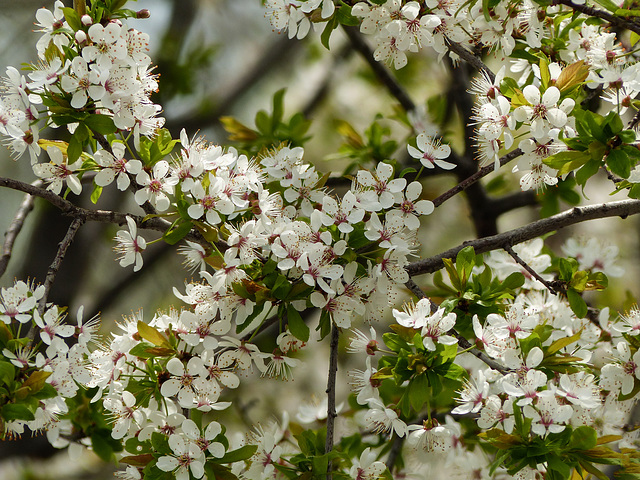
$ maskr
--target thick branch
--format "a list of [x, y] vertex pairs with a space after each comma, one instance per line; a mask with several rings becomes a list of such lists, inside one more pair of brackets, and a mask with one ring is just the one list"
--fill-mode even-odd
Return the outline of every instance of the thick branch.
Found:
[[409, 274], [413, 276], [437, 271], [444, 267], [443, 258], [454, 258], [461, 249], [468, 246], [472, 246], [477, 254], [501, 248], [507, 245], [515, 245], [553, 231], [575, 224], [594, 219], [619, 216], [623, 218], [640, 213], [640, 200], [626, 200], [574, 208], [551, 217], [534, 222], [507, 232], [467, 242], [432, 257], [411, 263], [406, 268]]
[[[330, 347], [329, 368], [327, 386], [326, 392], [328, 400], [326, 432], [325, 453], [332, 452], [334, 441], [334, 436], [335, 418], [337, 417], [336, 408], [336, 380], [338, 365], [338, 352], [339, 328], [333, 323], [331, 334]], [[328, 460], [327, 480], [332, 480], [331, 467], [331, 460]]]
[[[33, 208], [35, 197], [29, 194], [26, 194], [8, 229], [5, 233], [5, 241], [3, 245], [2, 255], [0, 258], [0, 277], [4, 274], [8, 266], [9, 261], [11, 257], [15, 241], [23, 226], [27, 216]], [[40, 187], [44, 183], [40, 180], [38, 180], [32, 184], [35, 187]]]

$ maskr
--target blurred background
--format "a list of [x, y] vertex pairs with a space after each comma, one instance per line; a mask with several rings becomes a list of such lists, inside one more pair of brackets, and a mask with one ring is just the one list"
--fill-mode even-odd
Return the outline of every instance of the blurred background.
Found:
[[[341, 173], [352, 160], [337, 153], [345, 143], [345, 122], [362, 135], [379, 112], [384, 118], [378, 121], [398, 142], [396, 158], [406, 158], [406, 141], [413, 133], [404, 123], [394, 119], [398, 103], [379, 85], [365, 61], [354, 51], [341, 30], [335, 30], [329, 51], [319, 43], [320, 28], [301, 42], [273, 32], [258, 0], [141, 0], [129, 3], [129, 9], [149, 9], [151, 18], [127, 23], [151, 36], [151, 55], [160, 78], [160, 91], [153, 100], [163, 106], [166, 126], [176, 138], [184, 127], [191, 138], [198, 132], [214, 143], [228, 144], [227, 136], [218, 118], [231, 115], [250, 127], [259, 109], [270, 111], [273, 93], [286, 86], [285, 118], [300, 110], [313, 122], [304, 158], [322, 171]], [[89, 222], [82, 227], [65, 260], [48, 299], [60, 305], [68, 305], [72, 313], [84, 304], [86, 319], [100, 312], [105, 335], [121, 317], [143, 309], [148, 320], [155, 310], [179, 303], [170, 292], [174, 286], [180, 289], [189, 276], [174, 248], [155, 244], [144, 253], [145, 268], [137, 273], [119, 267], [111, 247], [117, 227]], [[0, 480], [100, 479], [113, 477], [113, 467], [100, 462], [89, 453], [71, 462], [67, 453], [53, 451], [43, 435], [33, 437], [28, 433], [20, 440], [3, 442], [0, 447]], [[42, 281], [71, 220], [44, 202], [37, 201], [19, 237], [6, 273], [0, 279], [0, 286], [10, 286], [15, 278]], [[289, 405], [279, 404], [295, 414], [303, 398], [324, 393], [327, 366], [323, 349], [309, 350], [310, 361], [294, 374], [295, 382], [265, 381], [240, 394], [242, 412], [228, 413], [247, 423], [263, 417], [265, 412], [277, 415], [274, 398], [290, 398]], [[424, 53], [396, 75], [418, 105], [433, 112], [441, 110], [440, 128], [454, 135], [453, 150], [462, 150], [467, 142], [462, 123], [450, 107], [437, 103], [451, 78], [451, 68]], [[8, 67], [36, 61], [35, 44], [40, 35], [34, 31], [35, 11], [42, 7], [53, 9], [53, 0], [0, 0], [0, 74]], [[460, 195], [443, 205], [429, 219], [429, 228], [421, 229], [422, 254], [432, 255], [475, 236], [466, 201]], [[618, 244], [623, 252], [619, 264], [626, 265], [628, 278], [637, 278], [637, 219], [628, 219], [622, 229], [620, 219], [592, 222], [582, 227], [590, 235]], [[26, 157], [14, 162], [3, 147], [0, 151], [0, 175], [31, 183], [35, 178]], [[22, 193], [0, 189], [0, 231], [6, 231], [23, 199]], [[142, 213], [134, 203], [106, 189], [96, 207], [134, 213]], [[538, 218], [532, 210], [512, 209], [497, 220], [500, 232]], [[454, 175], [449, 174], [426, 181], [424, 196], [431, 199], [457, 183]], [[639, 293], [633, 282], [616, 290], [614, 280], [610, 302], [621, 306], [628, 288], [635, 297]], [[592, 202], [610, 200], [594, 180], [586, 193]], [[500, 177], [489, 177], [486, 187], [495, 194], [509, 193]], [[92, 206], [87, 192], [76, 200], [85, 207]], [[348, 391], [343, 381], [338, 400], [345, 401]], [[53, 138], [62, 132], [43, 131], [40, 138]], [[551, 240], [559, 247], [566, 235]], [[155, 233], [144, 236], [149, 241], [159, 236]], [[65, 6], [72, 6], [72, 0], [64, 0]], [[349, 365], [341, 365], [342, 375]], [[296, 394], [282, 395], [285, 390]]]

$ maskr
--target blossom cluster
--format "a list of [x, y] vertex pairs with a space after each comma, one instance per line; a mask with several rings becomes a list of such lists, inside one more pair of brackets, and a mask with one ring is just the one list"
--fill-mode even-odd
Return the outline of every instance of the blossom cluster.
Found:
[[[609, 277], [621, 276], [616, 247], [591, 240], [569, 240], [562, 248], [565, 257], [551, 257], [540, 238], [478, 256], [470, 246], [441, 259], [445, 274], [435, 273], [430, 297], [396, 307], [405, 287], [424, 294], [409, 278], [409, 259], [418, 253], [421, 224], [437, 207], [424, 193], [420, 173], [392, 159], [357, 166], [339, 194], [329, 188], [330, 177], [306, 162], [302, 145], [272, 141], [254, 156], [245, 149], [209, 144], [201, 136], [172, 138], [149, 95], [159, 87], [148, 54], [148, 35], [127, 27], [124, 20], [138, 13], [104, 5], [81, 14], [57, 1], [53, 10], [37, 10], [39, 63], [25, 76], [9, 67], [0, 97], [0, 133], [17, 158], [28, 150], [34, 174], [45, 182], [50, 194], [80, 193], [91, 178], [94, 203], [105, 188], [130, 195], [148, 216], [110, 213], [127, 227], [116, 232], [115, 247], [121, 266], [142, 270], [147, 242], [142, 232], [152, 219], [167, 227], [162, 239], [179, 246], [186, 268], [200, 277], [172, 290], [184, 307], [126, 316], [109, 338], [97, 337], [98, 319], [68, 323], [65, 309], [47, 302], [46, 287], [20, 281], [0, 291], [0, 432], [4, 438], [44, 430], [54, 446], [66, 446], [72, 437], [108, 461], [115, 457], [128, 467], [118, 475], [124, 479], [281, 478], [337, 476], [374, 480], [393, 473], [430, 475], [423, 459], [442, 459], [464, 478], [567, 478], [596, 470], [599, 459], [637, 468], [632, 459], [601, 445], [614, 442], [621, 448], [637, 446], [637, 434], [626, 425], [640, 387], [640, 312], [636, 306], [616, 317], [588, 307], [583, 292], [604, 289]], [[637, 134], [622, 127], [621, 109], [602, 117], [580, 106], [586, 85], [620, 108], [635, 108], [632, 100], [640, 89], [634, 56], [624, 54], [615, 34], [560, 5], [541, 7], [535, 2], [480, 2], [387, 0], [336, 4], [329, 0], [266, 0], [265, 14], [275, 29], [302, 39], [314, 23], [355, 24], [375, 42], [374, 58], [401, 68], [408, 62], [407, 54], [431, 46], [442, 60], [454, 43], [461, 48], [476, 46], [526, 59], [490, 75], [487, 68], [470, 86], [476, 100], [472, 116], [480, 163], [501, 167], [500, 154], [519, 148], [520, 187], [525, 191], [558, 184], [574, 169], [605, 165], [633, 183]], [[251, 374], [289, 381], [310, 345], [312, 320], [320, 338], [354, 327], [347, 351], [365, 358], [365, 369], [349, 372], [353, 393], [349, 406], [302, 407], [294, 423], [284, 414], [282, 422], [256, 426], [239, 440], [223, 415]], [[405, 151], [426, 169], [454, 170], [459, 164], [447, 139], [418, 131]], [[406, 437], [404, 470], [382, 463], [387, 440]], [[344, 410], [344, 434], [325, 452], [334, 410]], [[387, 321], [390, 311], [394, 321], [379, 342], [374, 326], [365, 334], [354, 328], [363, 322]], [[67, 129], [69, 142], [39, 138], [42, 126]], [[256, 338], [274, 325], [274, 339]], [[38, 163], [42, 147], [50, 161]]]

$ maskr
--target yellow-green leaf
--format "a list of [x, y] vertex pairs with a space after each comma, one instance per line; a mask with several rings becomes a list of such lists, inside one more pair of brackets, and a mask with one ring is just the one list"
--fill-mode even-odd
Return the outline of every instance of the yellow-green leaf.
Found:
[[144, 339], [157, 346], [171, 348], [167, 338], [163, 335], [155, 328], [141, 321], [137, 321], [137, 327], [139, 335]]
[[562, 70], [556, 81], [555, 86], [562, 92], [580, 84], [586, 79], [589, 73], [589, 69], [582, 59], [569, 65]]

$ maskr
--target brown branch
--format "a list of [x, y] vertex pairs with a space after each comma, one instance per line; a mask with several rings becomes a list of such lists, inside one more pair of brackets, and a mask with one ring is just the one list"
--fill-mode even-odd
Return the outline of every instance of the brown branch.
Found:
[[564, 5], [569, 7], [576, 11], [592, 17], [597, 17], [602, 19], [617, 27], [627, 29], [636, 33], [640, 34], [640, 24], [615, 15], [607, 11], [594, 8], [585, 4], [578, 4], [574, 3], [570, 0], [556, 0], [555, 3]]
[[445, 42], [448, 49], [458, 55], [462, 59], [477, 70], [485, 73], [492, 83], [495, 81], [495, 75], [484, 62], [464, 47], [445, 36]]
[[383, 64], [375, 60], [372, 50], [362, 37], [357, 27], [343, 26], [343, 29], [350, 41], [356, 51], [361, 54], [370, 67], [381, 82], [385, 86], [389, 92], [401, 105], [405, 111], [413, 111], [416, 107], [413, 101], [395, 78]]
[[[458, 341], [458, 345], [463, 349], [475, 356], [491, 368], [504, 374], [510, 373], [510, 370], [506, 368], [501, 364], [487, 355], [477, 348], [473, 347], [469, 341], [458, 333], [454, 328], [450, 332]], [[420, 299], [428, 297], [424, 291], [411, 279], [404, 285]], [[430, 308], [432, 313], [436, 312], [439, 306], [433, 302], [430, 302]]]
[[[43, 316], [46, 305], [47, 298], [54, 281], [68, 248], [72, 242], [79, 228], [84, 222], [83, 218], [78, 217], [73, 219], [63, 239], [59, 244], [59, 248], [53, 261], [48, 269], [44, 284], [44, 294], [40, 299], [38, 305], [38, 313]], [[32, 339], [35, 338], [36, 330], [35, 328], [28, 333], [33, 334]]]
[[504, 245], [503, 249], [521, 266], [534, 278], [542, 284], [554, 295], [558, 295], [558, 291], [551, 283], [547, 281], [543, 278], [529, 265], [516, 253], [510, 245]]
[[[0, 177], [0, 187], [5, 187], [20, 191], [44, 199], [60, 210], [66, 215], [75, 218], [80, 218], [85, 221], [94, 221], [104, 223], [109, 223], [121, 225], [125, 225], [127, 216], [131, 217], [136, 223], [139, 228], [162, 232], [166, 232], [171, 225], [168, 221], [158, 217], [150, 218], [146, 219], [142, 216], [117, 212], [108, 210], [93, 210], [80, 207], [48, 190], [10, 178]], [[210, 243], [203, 239], [201, 235], [197, 231], [193, 231], [184, 238], [199, 243], [204, 246], [210, 246]]]
[[[445, 192], [433, 200], [434, 206], [437, 207], [452, 197], [461, 192], [494, 170], [494, 165], [493, 163], [482, 168], [472, 175], [468, 177], [446, 192]], [[512, 151], [500, 158], [500, 165], [503, 166], [524, 153], [518, 148]]]
[[[326, 432], [325, 449], [325, 455], [333, 450], [334, 438], [335, 420], [337, 416], [336, 409], [336, 380], [338, 365], [338, 354], [339, 326], [332, 324], [330, 347], [329, 368], [326, 393], [328, 398]], [[332, 473], [331, 475], [332, 463], [329, 458], [327, 469], [327, 480], [332, 480]]]
[[[12, 254], [14, 243], [23, 226], [27, 216], [33, 208], [35, 198], [33, 195], [27, 194], [20, 205], [8, 229], [5, 233], [5, 241], [3, 245], [2, 254], [0, 258], [0, 277], [5, 273]], [[39, 187], [43, 184], [42, 180], [38, 180], [31, 184], [35, 187]]]
[[590, 220], [618, 216], [622, 218], [640, 213], [640, 200], [625, 200], [609, 203], [577, 207], [561, 213], [503, 233], [467, 242], [434, 256], [411, 263], [406, 268], [410, 276], [436, 272], [444, 267], [443, 258], [456, 258], [457, 253], [465, 247], [472, 246], [477, 254], [501, 248], [505, 245], [515, 245], [553, 231], [575, 224]]

